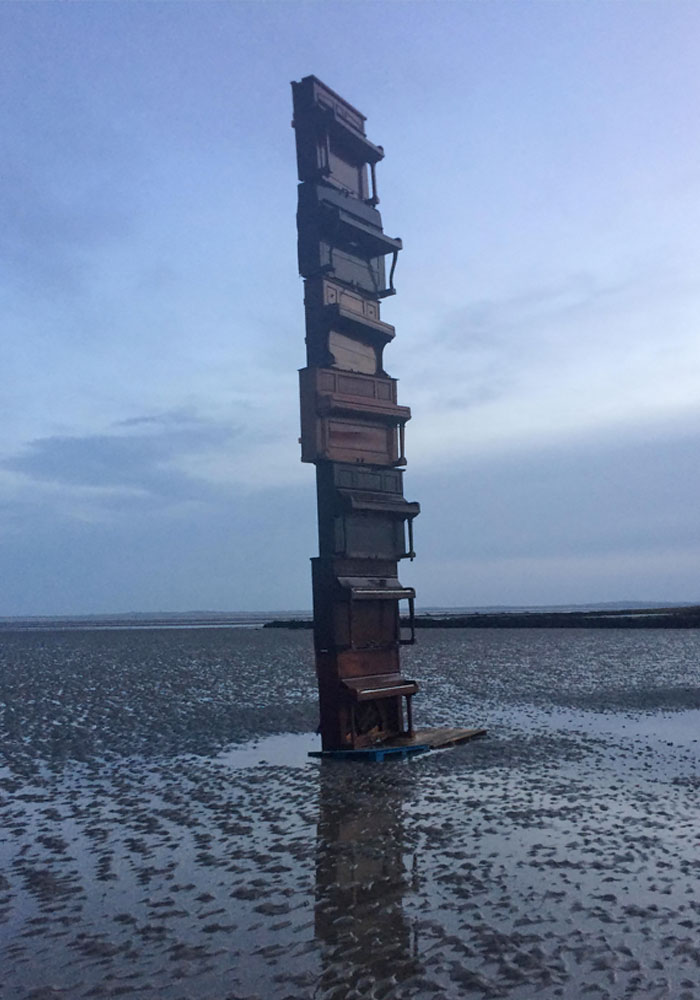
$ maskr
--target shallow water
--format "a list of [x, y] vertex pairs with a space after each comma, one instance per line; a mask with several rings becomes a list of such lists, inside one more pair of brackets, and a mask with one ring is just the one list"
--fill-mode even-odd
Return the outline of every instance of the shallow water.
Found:
[[0, 707], [4, 756], [0, 780], [0, 932], [4, 993], [8, 1000], [48, 997], [269, 998], [432, 997], [697, 998], [700, 994], [699, 809], [700, 634], [689, 632], [443, 630], [423, 633], [405, 658], [406, 673], [422, 682], [415, 704], [418, 725], [487, 725], [490, 736], [451, 750], [379, 765], [310, 760], [316, 714], [310, 635], [299, 631], [187, 631], [3, 635], [0, 640]]

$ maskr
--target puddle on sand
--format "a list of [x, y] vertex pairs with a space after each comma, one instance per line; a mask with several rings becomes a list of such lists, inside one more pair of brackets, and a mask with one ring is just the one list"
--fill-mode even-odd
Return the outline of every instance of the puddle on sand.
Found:
[[529, 729], [546, 729], [559, 732], [573, 732], [632, 738], [640, 737], [683, 745], [697, 743], [700, 736], [700, 709], [675, 710], [651, 712], [623, 711], [598, 712], [590, 709], [566, 708], [551, 706], [519, 705], [491, 711], [488, 716], [487, 728], [492, 732], [501, 726], [516, 726]]
[[303, 767], [315, 760], [307, 755], [311, 751], [321, 750], [320, 736], [314, 733], [293, 734], [287, 733], [263, 738], [235, 746], [219, 754], [214, 758], [214, 762], [231, 768], [249, 768], [261, 765]]
[[[626, 738], [642, 737], [679, 746], [697, 744], [700, 733], [700, 710], [692, 710], [650, 714], [601, 713], [587, 710], [549, 708], [541, 711], [530, 706], [519, 712], [511, 707], [505, 712], [493, 712], [487, 728], [494, 732], [503, 724], [526, 724], [528, 728], [544, 728], [563, 732], [572, 731]], [[233, 768], [250, 768], [260, 766], [280, 766], [303, 767], [315, 761], [307, 755], [321, 748], [320, 736], [314, 733], [282, 733], [238, 744], [218, 754], [214, 759], [214, 763]]]

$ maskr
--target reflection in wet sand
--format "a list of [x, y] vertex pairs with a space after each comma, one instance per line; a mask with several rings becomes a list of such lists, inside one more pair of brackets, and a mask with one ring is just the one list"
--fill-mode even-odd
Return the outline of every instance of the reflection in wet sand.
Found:
[[[319, 776], [319, 816], [317, 832], [315, 926], [316, 937], [321, 946], [321, 995], [343, 997], [355, 990], [362, 996], [384, 984], [389, 989], [398, 982], [403, 982], [417, 971], [415, 934], [404, 911], [404, 895], [411, 890], [410, 879], [416, 876], [415, 864], [410, 877], [407, 872], [404, 839], [403, 789], [400, 784], [384, 781], [377, 787], [361, 770], [369, 765], [323, 761]], [[393, 762], [384, 766], [389, 769], [406, 768], [407, 763]]]

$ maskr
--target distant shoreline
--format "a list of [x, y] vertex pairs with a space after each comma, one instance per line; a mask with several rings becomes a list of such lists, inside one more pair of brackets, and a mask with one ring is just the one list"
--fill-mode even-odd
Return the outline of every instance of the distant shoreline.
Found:
[[[700, 628], [700, 606], [661, 608], [570, 611], [537, 611], [476, 612], [463, 614], [417, 614], [415, 620], [415, 628], [599, 628], [620, 628], [627, 629], [650, 628]], [[263, 628], [310, 629], [314, 623], [306, 619], [280, 619], [265, 623]]]
[[[570, 610], [536, 609], [421, 612], [415, 616], [416, 629], [457, 628], [620, 628], [624, 629], [655, 628], [675, 629], [686, 628], [700, 628], [700, 604], [699, 605], [624, 608], [620, 607], [574, 609]], [[129, 614], [73, 616], [43, 616], [0, 618], [0, 633], [6, 632], [192, 629], [247, 629], [251, 628], [309, 630], [314, 627], [310, 612], [291, 612], [289, 616], [274, 618], [263, 613], [246, 613], [192, 612], [193, 613]]]
[[243, 629], [264, 627], [270, 620], [269, 616], [261, 615], [216, 614], [188, 615], [127, 615], [106, 616], [46, 616], [6, 618], [0, 620], [0, 632], [15, 631], [66, 631], [184, 629], [193, 628], [230, 628]]

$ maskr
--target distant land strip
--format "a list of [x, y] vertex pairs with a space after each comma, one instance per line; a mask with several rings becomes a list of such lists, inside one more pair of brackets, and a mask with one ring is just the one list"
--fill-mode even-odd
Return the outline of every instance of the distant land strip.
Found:
[[217, 613], [204, 613], [187, 614], [171, 613], [156, 614], [138, 613], [114, 615], [57, 616], [5, 617], [0, 619], [0, 631], [44, 631], [97, 630], [189, 628], [249, 628], [260, 627], [269, 622], [270, 616], [265, 614]]
[[[666, 608], [569, 611], [536, 611], [477, 612], [462, 614], [420, 614], [415, 617], [415, 629], [446, 628], [616, 628], [628, 629], [651, 628], [700, 628], [700, 606], [667, 607]], [[264, 628], [310, 629], [314, 623], [308, 619], [272, 620], [264, 624]], [[402, 619], [402, 625], [408, 625], [408, 619]]]
[[[620, 628], [624, 629], [655, 628], [675, 629], [700, 627], [700, 605], [683, 605], [674, 607], [594, 608], [567, 610], [535, 609], [523, 610], [439, 611], [418, 613], [415, 619], [415, 628]], [[313, 629], [311, 613], [292, 611], [288, 617], [273, 618], [267, 613], [205, 612], [183, 613], [133, 613], [110, 615], [6, 617], [0, 617], [0, 632], [21, 631], [50, 631], [130, 629], [246, 628]], [[409, 621], [403, 618], [402, 624], [407, 627]]]

